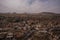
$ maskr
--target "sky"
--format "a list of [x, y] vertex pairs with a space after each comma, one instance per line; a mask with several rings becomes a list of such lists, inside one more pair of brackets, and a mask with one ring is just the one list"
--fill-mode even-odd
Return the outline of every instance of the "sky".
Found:
[[25, 12], [30, 13], [34, 13], [47, 12], [51, 12], [60, 13], [60, 0], [0, 0], [0, 12], [11, 12], [24, 13]]

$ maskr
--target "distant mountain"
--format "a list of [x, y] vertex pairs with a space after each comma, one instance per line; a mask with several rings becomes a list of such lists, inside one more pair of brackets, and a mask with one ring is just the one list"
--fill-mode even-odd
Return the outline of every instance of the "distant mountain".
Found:
[[49, 12], [41, 12], [41, 14], [49, 14], [49, 15], [53, 14], [53, 15], [57, 13]]

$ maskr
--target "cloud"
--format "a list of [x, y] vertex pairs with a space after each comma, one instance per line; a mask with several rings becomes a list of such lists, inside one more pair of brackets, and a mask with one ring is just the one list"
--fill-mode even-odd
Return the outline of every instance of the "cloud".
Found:
[[40, 0], [0, 0], [0, 12], [15, 12], [20, 13], [18, 12], [22, 13], [26, 12], [30, 13], [34, 13], [45, 12], [53, 12], [60, 13], [59, 9], [60, 10], [59, 0], [53, 1], [55, 0], [51, 1], [53, 0], [45, 0], [47, 1], [43, 0], [44, 1]]

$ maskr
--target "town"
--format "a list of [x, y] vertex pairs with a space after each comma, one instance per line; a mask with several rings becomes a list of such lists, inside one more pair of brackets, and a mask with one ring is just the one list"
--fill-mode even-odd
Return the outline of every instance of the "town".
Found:
[[5, 13], [4, 15], [4, 13], [0, 13], [0, 40], [60, 40], [60, 14], [51, 13], [47, 12], [41, 12], [43, 13], [33, 14], [25, 14], [27, 13], [21, 14], [12, 13], [14, 14]]

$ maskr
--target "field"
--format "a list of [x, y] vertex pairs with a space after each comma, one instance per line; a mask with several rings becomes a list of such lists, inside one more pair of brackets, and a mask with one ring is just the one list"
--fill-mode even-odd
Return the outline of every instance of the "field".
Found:
[[48, 12], [43, 12], [41, 13], [34, 13], [36, 14], [32, 13], [34, 14], [25, 13], [21, 14], [23, 13], [18, 14], [16, 13], [0, 13], [0, 40], [60, 40], [60, 14]]

